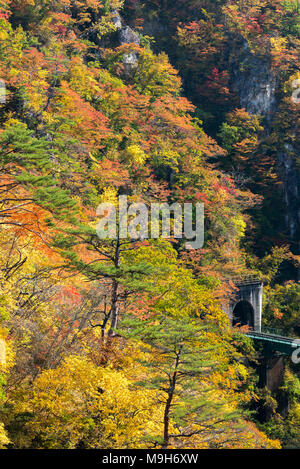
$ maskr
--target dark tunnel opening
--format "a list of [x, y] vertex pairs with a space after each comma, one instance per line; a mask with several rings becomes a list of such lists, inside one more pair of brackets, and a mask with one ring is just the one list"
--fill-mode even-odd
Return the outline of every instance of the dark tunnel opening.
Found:
[[249, 302], [245, 301], [241, 301], [239, 302], [238, 302], [233, 311], [233, 326], [239, 325], [242, 326], [247, 325], [252, 328], [254, 328], [254, 310], [252, 306]]

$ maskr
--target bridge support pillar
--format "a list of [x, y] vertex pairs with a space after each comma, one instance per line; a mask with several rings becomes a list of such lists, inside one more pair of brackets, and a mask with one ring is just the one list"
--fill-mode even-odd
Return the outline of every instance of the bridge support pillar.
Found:
[[[280, 388], [283, 384], [284, 380], [284, 360], [283, 356], [275, 356], [271, 357], [266, 357], [261, 360], [261, 364], [259, 368], [259, 376], [260, 380], [259, 383], [261, 387], [266, 387], [270, 391], [277, 402], [276, 412], [284, 417], [288, 414], [289, 408], [289, 401], [286, 392], [280, 390]], [[272, 417], [274, 410], [271, 406], [266, 405], [265, 401], [263, 405], [259, 406], [258, 417], [261, 422], [266, 422]]]
[[266, 387], [272, 392], [277, 392], [278, 388], [283, 385], [284, 373], [284, 365], [283, 356], [278, 356], [280, 357], [263, 358], [260, 368], [260, 384], [262, 387]]

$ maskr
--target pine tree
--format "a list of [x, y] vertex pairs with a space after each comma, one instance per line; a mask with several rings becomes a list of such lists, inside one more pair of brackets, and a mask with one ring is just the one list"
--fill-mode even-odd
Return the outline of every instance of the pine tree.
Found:
[[0, 135], [0, 189], [1, 199], [0, 224], [5, 225], [13, 225], [26, 226], [18, 219], [30, 212], [33, 218], [36, 214], [35, 207], [38, 206], [51, 212], [55, 212], [56, 217], [64, 217], [70, 214], [71, 209], [74, 208], [74, 203], [69, 196], [68, 192], [59, 187], [53, 175], [50, 149], [49, 144], [44, 138], [36, 138], [26, 125], [20, 122], [12, 122]]
[[235, 425], [237, 431], [241, 428], [239, 424], [239, 412], [225, 409], [225, 403], [218, 399], [218, 390], [211, 385], [209, 378], [218, 366], [218, 353], [221, 353], [221, 347], [211, 346], [209, 339], [209, 334], [212, 330], [211, 326], [196, 320], [188, 318], [161, 317], [142, 321], [134, 318], [123, 320], [121, 333], [126, 337], [137, 340], [142, 344], [142, 349], [149, 357], [148, 361], [143, 359], [142, 363], [149, 371], [144, 381], [138, 384], [146, 388], [160, 391], [160, 400], [164, 405], [163, 435], [152, 437], [155, 445], [161, 445], [161, 448], [166, 449], [178, 439], [182, 440], [210, 434], [210, 438], [217, 440], [219, 435], [223, 433], [227, 426]]

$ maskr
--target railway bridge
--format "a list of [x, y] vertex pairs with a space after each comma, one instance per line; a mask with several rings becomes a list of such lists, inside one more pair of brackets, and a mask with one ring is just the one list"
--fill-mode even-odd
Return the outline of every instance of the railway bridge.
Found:
[[263, 284], [259, 279], [252, 278], [246, 279], [234, 279], [235, 288], [235, 292], [229, 304], [223, 309], [228, 315], [233, 326], [248, 326], [249, 330], [245, 334], [261, 346], [260, 367], [259, 373], [261, 385], [266, 387], [272, 391], [276, 391], [280, 387], [283, 382], [284, 372], [284, 356], [291, 356], [296, 349], [300, 348], [300, 340], [292, 337], [288, 337], [283, 331], [279, 330], [270, 329], [262, 327], [262, 306]]

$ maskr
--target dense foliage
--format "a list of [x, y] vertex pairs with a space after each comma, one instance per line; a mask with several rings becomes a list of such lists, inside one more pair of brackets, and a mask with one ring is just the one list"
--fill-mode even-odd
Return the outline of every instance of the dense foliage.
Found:
[[[214, 1], [56, 0], [1, 0], [0, 5], [0, 78], [5, 85], [6, 99], [0, 105], [0, 339], [5, 345], [5, 360], [0, 360], [0, 448], [279, 448], [283, 446], [299, 446], [300, 396], [296, 370], [288, 371], [284, 385], [291, 398], [291, 411], [284, 421], [274, 403], [271, 424], [259, 425], [250, 409], [262, 399], [253, 367], [257, 358], [251, 341], [231, 326], [223, 308], [233, 294], [235, 277], [257, 276], [266, 284], [264, 317], [267, 324], [299, 335], [300, 293], [296, 273], [299, 266], [299, 239], [286, 228], [283, 180], [277, 162], [278, 152], [291, 143], [289, 154], [298, 172], [299, 128], [299, 104], [291, 103], [292, 81], [300, 77], [298, 58], [300, 26], [300, 2], [289, 0]], [[188, 251], [183, 240], [171, 238], [140, 241], [127, 238], [101, 239], [96, 234], [98, 204], [106, 201], [117, 207], [119, 195], [127, 195], [129, 203], [205, 203], [205, 244], [202, 250]], [[250, 55], [268, 62], [277, 79], [278, 106], [272, 118], [246, 111], [233, 85], [235, 61], [245, 41]], [[251, 67], [245, 59], [240, 68]]]

